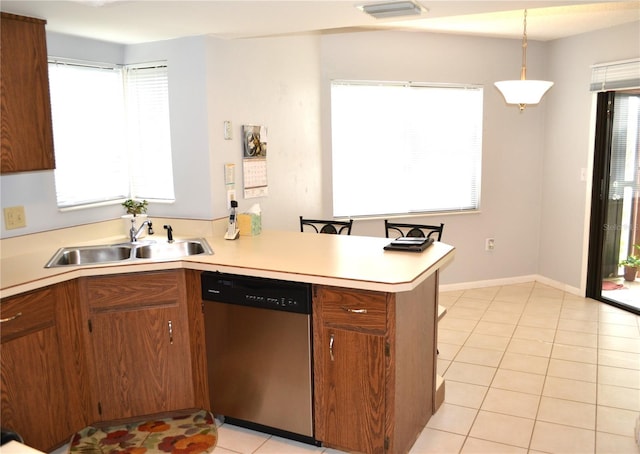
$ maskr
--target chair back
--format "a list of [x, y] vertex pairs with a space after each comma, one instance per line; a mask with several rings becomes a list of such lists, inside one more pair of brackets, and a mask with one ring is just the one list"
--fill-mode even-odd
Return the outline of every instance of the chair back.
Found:
[[401, 237], [425, 237], [429, 238], [434, 237], [433, 239], [437, 241], [441, 241], [444, 226], [443, 222], [438, 225], [410, 224], [404, 223], [392, 223], [385, 219], [385, 234], [388, 239], [389, 237], [390, 231], [396, 232]]
[[307, 231], [311, 231], [312, 228], [315, 233], [334, 234], [343, 234], [350, 235], [353, 222], [353, 219], [346, 221], [323, 220], [311, 219], [305, 219], [300, 215], [300, 231], [305, 232], [304, 226], [311, 226]]

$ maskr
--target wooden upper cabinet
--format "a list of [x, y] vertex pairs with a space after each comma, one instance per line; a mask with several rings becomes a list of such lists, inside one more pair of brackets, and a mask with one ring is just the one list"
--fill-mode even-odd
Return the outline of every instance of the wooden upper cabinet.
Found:
[[0, 174], [26, 171], [55, 169], [52, 124], [45, 27], [46, 21], [1, 12], [0, 80], [1, 118], [0, 149]]

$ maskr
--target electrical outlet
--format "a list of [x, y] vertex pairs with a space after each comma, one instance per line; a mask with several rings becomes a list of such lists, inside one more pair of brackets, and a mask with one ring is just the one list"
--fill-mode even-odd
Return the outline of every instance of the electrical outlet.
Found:
[[485, 250], [488, 251], [493, 251], [495, 248], [495, 239], [493, 238], [487, 238], [485, 241]]
[[8, 207], [4, 208], [5, 228], [8, 230], [26, 227], [26, 220], [24, 206], [16, 206], [12, 207]]

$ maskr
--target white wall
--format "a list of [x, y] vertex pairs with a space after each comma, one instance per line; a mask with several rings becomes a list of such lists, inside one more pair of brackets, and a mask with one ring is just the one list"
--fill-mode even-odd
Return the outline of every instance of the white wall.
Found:
[[[442, 240], [456, 246], [456, 259], [441, 275], [442, 283], [463, 282], [503, 278], [533, 274], [536, 270], [538, 249], [542, 159], [544, 151], [544, 116], [547, 100], [520, 113], [518, 108], [506, 105], [493, 83], [498, 80], [518, 78], [521, 61], [520, 41], [458, 36], [441, 34], [389, 32], [362, 33], [329, 35], [322, 38], [322, 63], [324, 168], [330, 169], [329, 90], [330, 79], [406, 80], [424, 82], [450, 82], [480, 84], [484, 87], [483, 149], [481, 208], [480, 213], [425, 216], [405, 220], [418, 223], [446, 223]], [[529, 78], [545, 78], [546, 44], [530, 41], [528, 49]], [[383, 220], [355, 220], [353, 234], [384, 236]], [[331, 216], [331, 189], [329, 172], [325, 172], [323, 182], [323, 215]], [[496, 248], [492, 253], [484, 250], [485, 240], [488, 236], [495, 238]]]
[[[227, 215], [223, 172], [225, 163], [236, 163], [236, 190], [241, 212], [257, 202], [262, 210], [263, 228], [298, 230], [299, 226], [298, 216], [316, 210], [321, 204], [321, 169], [320, 110], [318, 36], [299, 36], [227, 41], [209, 37], [207, 56], [209, 123], [209, 137], [211, 152], [211, 185], [216, 216]], [[268, 128], [267, 158], [268, 196], [248, 200], [243, 197], [242, 144], [242, 125], [261, 125]], [[225, 140], [223, 136], [223, 121], [231, 121], [233, 126], [233, 140]]]
[[589, 218], [590, 195], [588, 182], [579, 180], [582, 167], [589, 170], [591, 175], [593, 138], [589, 130], [593, 118], [592, 105], [593, 96], [589, 91], [592, 64], [601, 63], [640, 57], [640, 21], [620, 26], [555, 41], [549, 47], [549, 74], [555, 85], [547, 107], [540, 233], [541, 240], [538, 273], [553, 280], [584, 290], [585, 286], [586, 258], [583, 253], [587, 246], [588, 232], [586, 228]]
[[[310, 36], [230, 41], [201, 36], [130, 46], [123, 46], [48, 32], [49, 55], [71, 58], [118, 63], [129, 63], [159, 60], [169, 60], [169, 89], [173, 162], [176, 202], [171, 205], [150, 203], [149, 216], [195, 219], [213, 219], [226, 216], [227, 211], [223, 173], [225, 163], [236, 163], [236, 187], [241, 211], [258, 202], [263, 210], [264, 228], [298, 229], [298, 215], [316, 210], [321, 204], [321, 159], [318, 36]], [[116, 218], [124, 213], [119, 205], [64, 212], [57, 210], [53, 170], [1, 176], [2, 206], [25, 205], [28, 228], [6, 231], [2, 222], [2, 238]], [[241, 128], [245, 123], [268, 126], [268, 158], [269, 196], [245, 201], [242, 194], [242, 145]], [[233, 121], [233, 140], [224, 140], [222, 124], [226, 120]]]
[[[10, 206], [21, 205], [25, 206], [25, 215], [28, 227], [7, 231], [3, 221], [0, 238], [4, 238], [69, 226], [79, 225], [101, 220], [112, 219], [123, 214], [122, 207], [117, 206], [96, 208], [62, 213], [57, 208], [54, 175], [54, 171], [40, 171], [14, 174], [0, 175], [0, 192], [2, 208]], [[53, 33], [47, 33], [48, 54], [51, 56], [85, 60], [121, 63], [124, 55], [124, 47], [118, 44], [108, 43]]]
[[[172, 132], [172, 147], [176, 200], [175, 204], [150, 204], [149, 215], [166, 217], [199, 219], [212, 219], [213, 209], [209, 187], [209, 161], [208, 124], [206, 103], [205, 37], [196, 37], [132, 46], [125, 46], [53, 33], [47, 33], [48, 54], [52, 56], [109, 63], [129, 63], [160, 60], [170, 61], [169, 91]], [[72, 211], [61, 211], [57, 208], [54, 171], [39, 171], [0, 176], [2, 207], [24, 205], [27, 228], [6, 231], [3, 221], [1, 237], [6, 238], [36, 232], [112, 219], [125, 213], [119, 204]]]
[[172, 158], [175, 195], [175, 203], [169, 205], [163, 204], [149, 204], [149, 216], [155, 216], [194, 219], [212, 219], [214, 215], [213, 195], [210, 189], [210, 179], [209, 166], [212, 156], [209, 142], [210, 114], [207, 103], [208, 77], [206, 64], [207, 52], [207, 37], [200, 36], [129, 46], [125, 48], [125, 63], [164, 60], [168, 60], [168, 68]]

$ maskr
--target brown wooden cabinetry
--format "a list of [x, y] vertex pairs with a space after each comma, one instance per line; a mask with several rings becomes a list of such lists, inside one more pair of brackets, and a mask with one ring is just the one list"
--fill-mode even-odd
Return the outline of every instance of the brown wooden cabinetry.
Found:
[[314, 352], [316, 437], [326, 443], [349, 451], [382, 453], [384, 446], [384, 428], [385, 378], [388, 357], [385, 353], [386, 294], [322, 287], [315, 287], [314, 292], [314, 319], [319, 322], [314, 325]]
[[52, 127], [45, 28], [46, 21], [1, 12], [0, 78], [1, 120], [0, 147], [0, 173], [5, 173], [51, 169], [55, 168]]
[[80, 344], [79, 322], [74, 311], [77, 296], [75, 282], [69, 282], [4, 299], [0, 302], [1, 334], [1, 376], [2, 380], [1, 401], [2, 426], [18, 432], [24, 439], [27, 445], [43, 451], [49, 451], [71, 436], [77, 429], [87, 424], [86, 404], [89, 395], [84, 357]]
[[111, 420], [193, 407], [194, 401], [186, 291], [184, 270], [167, 271], [85, 278], [81, 280], [82, 293], [87, 300], [83, 308], [86, 324], [86, 341], [92, 378], [95, 388], [92, 398], [94, 409], [93, 420]]
[[403, 453], [408, 451], [434, 411], [436, 338], [437, 272], [413, 290], [397, 294], [321, 286], [314, 286], [313, 304], [315, 437], [328, 446], [352, 452], [377, 453]]

